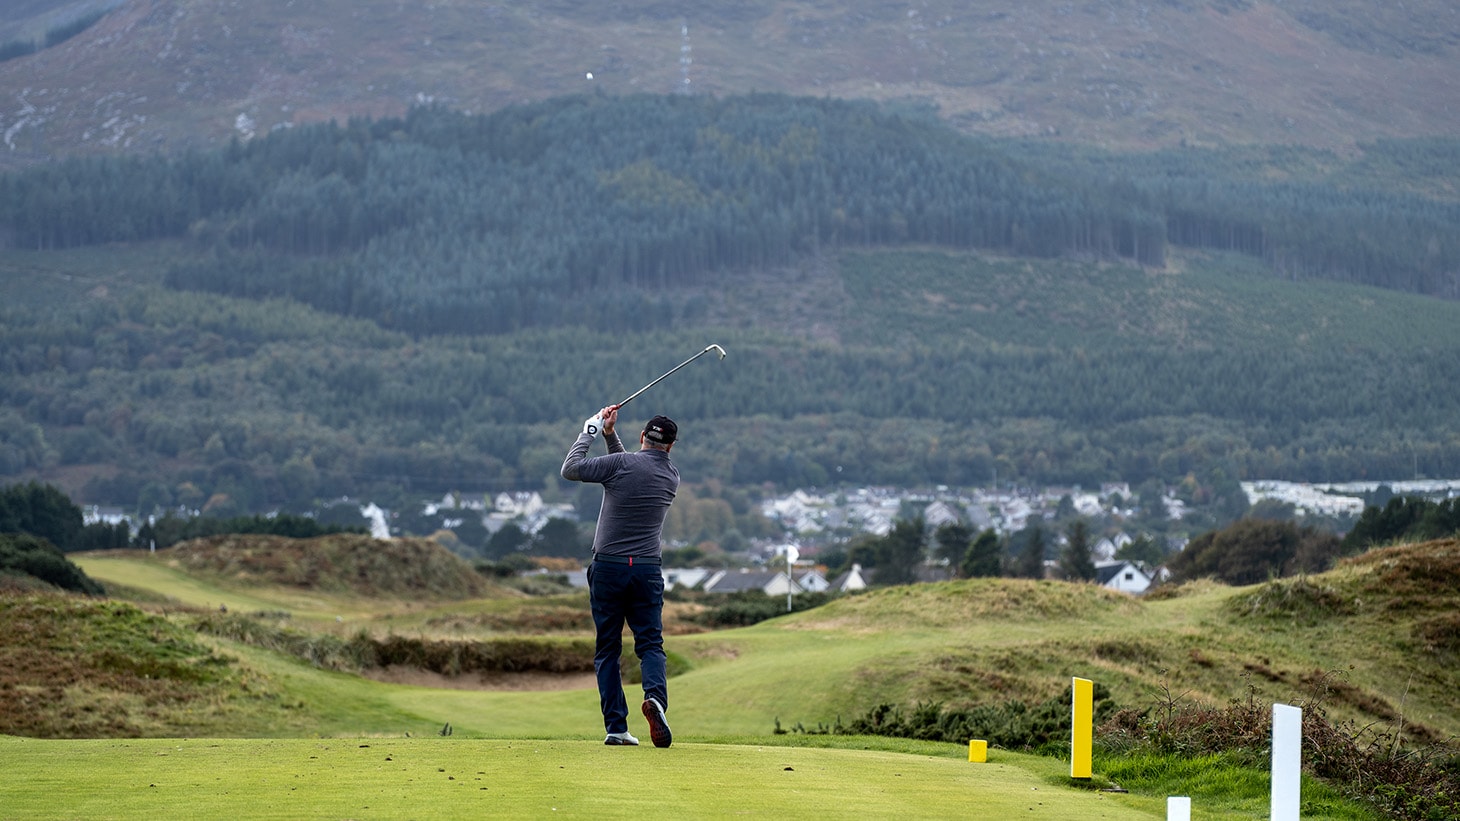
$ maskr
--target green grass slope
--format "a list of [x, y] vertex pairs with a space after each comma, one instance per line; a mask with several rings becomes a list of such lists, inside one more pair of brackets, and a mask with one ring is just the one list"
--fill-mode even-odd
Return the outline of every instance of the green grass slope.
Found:
[[[813, 728], [859, 717], [880, 703], [908, 706], [935, 701], [954, 708], [1019, 700], [1028, 704], [1057, 696], [1075, 675], [1109, 686], [1116, 703], [1141, 710], [1172, 699], [1216, 706], [1247, 699], [1322, 706], [1335, 719], [1392, 727], [1420, 742], [1458, 737], [1455, 592], [1460, 586], [1460, 543], [1449, 540], [1373, 551], [1324, 574], [1245, 588], [1193, 583], [1157, 599], [1134, 599], [1089, 586], [1021, 580], [971, 580], [878, 590], [743, 629], [671, 636], [668, 646], [689, 668], [671, 682], [672, 712], [685, 737], [768, 734], [779, 723]], [[398, 733], [451, 722], [460, 732], [505, 737], [591, 737], [597, 730], [596, 700], [587, 681], [578, 689], [529, 692], [456, 690], [382, 685], [329, 673], [330, 684], [309, 684], [319, 694], [350, 680], [350, 688], [419, 721], [395, 726]], [[303, 684], [321, 673], [287, 660], [271, 662], [272, 675]], [[117, 576], [113, 566], [84, 561], [85, 569], [105, 583]], [[350, 732], [347, 719], [321, 721], [322, 733]], [[371, 624], [371, 616], [360, 613], [344, 630]], [[306, 715], [329, 701], [304, 698]], [[388, 721], [370, 723], [370, 732], [392, 732]], [[259, 651], [235, 648], [247, 658], [268, 657]], [[308, 613], [297, 616], [295, 625], [309, 625]], [[583, 611], [581, 637], [591, 630]], [[486, 627], [462, 639], [492, 634]]]

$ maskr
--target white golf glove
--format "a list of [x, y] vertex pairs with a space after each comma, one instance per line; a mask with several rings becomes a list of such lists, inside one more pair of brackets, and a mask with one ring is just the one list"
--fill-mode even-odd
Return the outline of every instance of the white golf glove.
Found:
[[590, 435], [592, 437], [596, 437], [599, 433], [602, 426], [602, 422], [600, 416], [596, 414], [584, 421], [583, 433]]

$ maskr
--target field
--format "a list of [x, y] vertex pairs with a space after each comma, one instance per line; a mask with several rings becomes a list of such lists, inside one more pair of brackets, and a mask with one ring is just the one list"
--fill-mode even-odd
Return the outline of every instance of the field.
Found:
[[[311, 596], [267, 580], [179, 572], [166, 554], [80, 555], [77, 563], [138, 605], [16, 594], [0, 599], [6, 725], [0, 744], [15, 771], [0, 790], [7, 817], [144, 817], [202, 804], [217, 817], [442, 817], [466, 811], [497, 817], [562, 812], [620, 817], [643, 813], [648, 799], [675, 815], [841, 817], [893, 814], [941, 818], [965, 814], [968, 806], [1041, 818], [1160, 818], [1166, 795], [1186, 794], [1222, 817], [1265, 817], [1267, 784], [1261, 768], [1240, 760], [1144, 761], [1097, 750], [1095, 779], [1073, 782], [1062, 758], [993, 747], [988, 765], [969, 764], [964, 744], [823, 733], [882, 704], [954, 708], [1056, 699], [1072, 675], [1093, 678], [1122, 707], [1160, 711], [1191, 704], [1290, 703], [1321, 710], [1336, 722], [1403, 734], [1413, 743], [1452, 741], [1457, 733], [1454, 598], [1460, 544], [1452, 540], [1376, 551], [1326, 574], [1241, 589], [1198, 583], [1146, 601], [1053, 581], [975, 580], [878, 590], [743, 629], [691, 632], [687, 618], [667, 645], [685, 671], [672, 678], [670, 712], [676, 734], [672, 750], [604, 748], [591, 678], [549, 675], [416, 677], [435, 686], [377, 681], [361, 672], [187, 629], [224, 606], [260, 623], [316, 638], [360, 634], [483, 641], [522, 633], [501, 620], [473, 618], [533, 606], [586, 613], [582, 597], [415, 601]], [[1306, 780], [1305, 818], [1379, 818], [1320, 781]], [[603, 755], [636, 755], [633, 771], [655, 785], [650, 796], [620, 766], [600, 773]], [[17, 672], [44, 666], [66, 671], [68, 685], [46, 688]], [[161, 689], [123, 680], [118, 669], [149, 672]], [[69, 631], [60, 644], [34, 637], [48, 623]], [[588, 632], [559, 628], [544, 641], [580, 638]], [[38, 721], [17, 727], [13, 717], [30, 710]]]

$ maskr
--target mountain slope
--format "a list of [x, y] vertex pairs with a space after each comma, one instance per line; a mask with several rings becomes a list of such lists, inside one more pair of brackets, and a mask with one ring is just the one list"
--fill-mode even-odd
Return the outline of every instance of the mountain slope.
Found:
[[[1401, 6], [1364, 0], [1182, 0], [1150, 5], [1116, 0], [1058, 6], [1001, 0], [976, 5], [939, 0], [906, 3], [716, 2], [685, 8], [640, 0], [604, 5], [550, 3], [485, 5], [459, 0], [420, 5], [373, 0], [225, 2], [221, 0], [126, 0], [85, 32], [57, 46], [0, 64], [0, 131], [5, 139], [3, 161], [12, 163], [77, 152], [171, 150], [323, 119], [396, 114], [425, 99], [476, 112], [578, 91], [728, 94], [759, 90], [928, 104], [970, 133], [1036, 136], [1128, 147], [1223, 142], [1297, 143], [1341, 147], [1380, 137], [1452, 134], [1460, 130], [1460, 10], [1444, 0], [1414, 0]], [[35, 31], [58, 7], [79, 14], [88, 4], [34, 2], [16, 8], [8, 32]]]

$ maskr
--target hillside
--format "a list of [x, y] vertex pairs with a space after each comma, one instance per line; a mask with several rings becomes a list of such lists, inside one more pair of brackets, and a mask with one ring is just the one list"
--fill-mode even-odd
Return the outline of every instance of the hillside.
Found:
[[[1192, 473], [1203, 487], [1247, 477], [1323, 480], [1460, 474], [1454, 431], [1460, 395], [1435, 387], [1458, 384], [1460, 304], [1350, 285], [1284, 282], [1224, 257], [1192, 256], [1167, 272], [966, 254], [883, 252], [852, 254], [779, 274], [746, 276], [707, 302], [712, 321], [642, 336], [563, 329], [488, 340], [418, 339], [287, 303], [178, 293], [151, 286], [144, 255], [126, 248], [0, 259], [0, 284], [20, 302], [55, 301], [55, 306], [14, 313], [0, 396], [0, 476], [52, 481], [80, 502], [129, 505], [184, 504], [229, 516], [346, 495], [408, 510], [415, 495], [538, 488], [572, 502], [574, 489], [552, 481], [580, 406], [624, 396], [714, 340], [731, 352], [723, 363], [697, 363], [651, 391], [655, 410], [685, 420], [686, 439], [675, 454], [691, 482], [723, 482], [726, 489], [704, 494], [706, 504], [748, 507], [730, 488], [772, 481], [783, 486], [846, 483], [978, 485], [993, 475], [1039, 482], [1180, 481]], [[694, 539], [713, 510], [704, 509], [677, 538]]]
[[[293, 129], [222, 150], [175, 157], [77, 160], [0, 178], [0, 227], [34, 250], [0, 249], [0, 476], [51, 480], [87, 503], [205, 508], [220, 515], [309, 508], [314, 500], [352, 496], [401, 510], [439, 493], [532, 490], [591, 506], [555, 478], [568, 428], [580, 415], [630, 392], [713, 340], [733, 354], [723, 364], [687, 369], [654, 391], [658, 411], [693, 422], [681, 451], [688, 476], [729, 486], [981, 484], [993, 478], [1091, 486], [1111, 480], [1195, 485], [1194, 499], [1230, 493], [1242, 477], [1323, 481], [1460, 474], [1459, 400], [1456, 370], [1460, 206], [1455, 198], [1460, 141], [1430, 140], [1377, 143], [1350, 160], [1320, 151], [1274, 147], [1127, 154], [963, 137], [936, 121], [859, 103], [761, 94], [734, 98], [577, 95], [475, 117], [437, 107], [414, 108], [405, 118]], [[717, 491], [743, 535], [755, 532], [745, 497]], [[721, 508], [716, 525], [670, 538], [716, 538], [730, 525]]]
[[178, 150], [320, 120], [397, 114], [426, 99], [477, 112], [573, 92], [733, 94], [760, 91], [892, 101], [932, 109], [967, 132], [1132, 147], [1258, 142], [1347, 148], [1377, 138], [1453, 134], [1460, 130], [1458, 53], [1460, 13], [1446, 0], [1414, 0], [1401, 6], [1364, 0], [1199, 0], [1146, 4], [1114, 0], [1054, 7], [1004, 0], [975, 6], [942, 0], [909, 3], [703, 2], [691, 10], [640, 1], [590, 7], [557, 3], [489, 5], [453, 0], [421, 6], [376, 0], [228, 3], [221, 0], [129, 0], [125, 2], [29, 1], [9, 4], [0, 36], [30, 41], [97, 8], [116, 7], [88, 30], [56, 46], [0, 63], [0, 87], [14, 90], [0, 105], [6, 164], [83, 152]]
[[[1156, 599], [1133, 599], [1086, 586], [1018, 580], [972, 580], [878, 590], [743, 629], [671, 637], [668, 649], [685, 667], [671, 682], [685, 736], [769, 733], [777, 718], [784, 726], [847, 723], [881, 704], [935, 703], [959, 708], [1017, 700], [1029, 704], [1056, 697], [1072, 675], [1088, 676], [1108, 687], [1117, 705], [1146, 710], [1166, 699], [1216, 706], [1251, 698], [1321, 706], [1333, 719], [1403, 734], [1418, 742], [1444, 741], [1458, 736], [1455, 594], [1460, 578], [1460, 542], [1449, 540], [1374, 550], [1325, 573], [1238, 589], [1198, 582]], [[289, 716], [257, 715], [258, 725], [238, 733], [272, 735], [279, 722], [316, 726], [325, 735], [455, 723], [461, 733], [490, 732], [497, 737], [581, 732], [594, 724], [596, 700], [581, 690], [534, 692], [398, 689], [331, 673], [329, 689], [350, 691], [357, 708], [343, 711], [318, 679], [323, 673], [223, 640], [220, 652], [237, 658], [216, 669], [257, 681], [262, 690], [296, 706]], [[47, 629], [46, 612], [66, 621], [95, 610], [98, 629], [115, 623], [109, 637], [64, 653], [100, 665], [121, 634], [156, 616], [107, 617], [113, 610], [131, 612], [125, 605], [71, 600], [45, 607], [11, 596], [5, 612], [32, 624], [28, 631]], [[484, 622], [456, 621], [454, 641], [470, 643], [499, 636], [508, 618]], [[142, 644], [128, 653], [135, 667], [172, 651], [147, 644], [146, 635], [175, 635], [154, 625], [141, 630]], [[47, 655], [61, 652], [5, 629], [5, 652]], [[377, 614], [365, 610], [315, 628], [334, 632], [379, 624]], [[84, 674], [74, 679], [79, 694], [113, 686]], [[117, 577], [114, 568], [86, 566], [103, 583]], [[295, 625], [319, 624], [308, 609], [299, 611]], [[589, 633], [586, 604], [579, 602], [583, 637]], [[376, 609], [386, 614], [399, 604], [381, 600]], [[26, 680], [16, 693], [41, 685]], [[519, 599], [525, 613], [538, 606]]]

